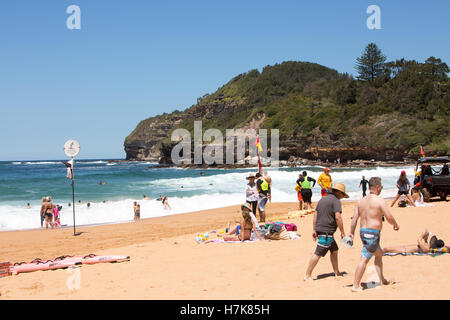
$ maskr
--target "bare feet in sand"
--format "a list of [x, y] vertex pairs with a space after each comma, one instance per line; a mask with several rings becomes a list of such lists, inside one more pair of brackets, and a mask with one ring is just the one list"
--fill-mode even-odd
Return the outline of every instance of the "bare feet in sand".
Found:
[[345, 277], [346, 273], [347, 272], [340, 272], [336, 273], [333, 274], [335, 274], [335, 278], [341, 277]]
[[387, 280], [389, 279], [384, 278], [382, 284], [383, 285], [390, 285], [391, 283], [391, 281]]
[[310, 277], [306, 276], [305, 276], [303, 280], [305, 281], [309, 281], [308, 282], [313, 280], [312, 277], [308, 276]]
[[364, 290], [360, 287], [354, 288], [356, 287], [352, 286], [351, 291], [354, 292], [361, 292]]

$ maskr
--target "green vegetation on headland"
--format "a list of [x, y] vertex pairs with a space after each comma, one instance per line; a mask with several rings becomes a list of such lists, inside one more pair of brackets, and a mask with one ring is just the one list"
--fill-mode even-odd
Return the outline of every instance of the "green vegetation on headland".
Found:
[[125, 149], [128, 159], [146, 160], [167, 157], [171, 148], [170, 135], [175, 128], [184, 128], [192, 132], [194, 120], [203, 120], [203, 130], [214, 128], [222, 130], [225, 137], [225, 129], [242, 128], [252, 122], [260, 123], [259, 128], [280, 129], [280, 160], [286, 159], [290, 156], [309, 158], [317, 157], [346, 160], [358, 159], [395, 160], [418, 157], [421, 145], [428, 155], [436, 154], [441, 155], [448, 154], [450, 147], [450, 82], [448, 77], [449, 67], [438, 58], [431, 57], [423, 62], [402, 59], [387, 62], [375, 44], [369, 44], [361, 57], [357, 59], [356, 69], [359, 73], [357, 80], [348, 74], [342, 74], [332, 69], [313, 63], [291, 61], [265, 67], [261, 72], [254, 70], [238, 75], [214, 93], [205, 95], [197, 100], [197, 104], [183, 111], [177, 111], [143, 120], [125, 140]]

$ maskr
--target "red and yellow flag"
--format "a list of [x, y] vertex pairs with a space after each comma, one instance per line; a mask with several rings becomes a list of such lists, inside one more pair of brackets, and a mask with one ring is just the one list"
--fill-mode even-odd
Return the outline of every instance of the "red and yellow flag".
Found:
[[257, 136], [257, 140], [256, 138], [255, 144], [257, 147], [258, 148], [258, 152], [261, 152], [262, 151], [262, 147], [260, 143], [259, 136]]

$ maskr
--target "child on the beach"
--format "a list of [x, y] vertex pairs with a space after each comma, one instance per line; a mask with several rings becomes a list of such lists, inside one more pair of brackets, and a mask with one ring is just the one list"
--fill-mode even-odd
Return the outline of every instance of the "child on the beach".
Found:
[[61, 227], [60, 218], [60, 214], [58, 206], [55, 206], [53, 210], [53, 215], [54, 213], [53, 218], [54, 218], [53, 227], [59, 227], [57, 226]]
[[137, 204], [137, 202], [134, 202], [134, 221], [139, 221], [140, 219], [140, 204]]

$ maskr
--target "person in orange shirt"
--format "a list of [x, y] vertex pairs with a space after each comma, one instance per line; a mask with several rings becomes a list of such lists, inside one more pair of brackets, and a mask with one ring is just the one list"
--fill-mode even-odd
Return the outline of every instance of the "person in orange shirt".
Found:
[[330, 170], [327, 166], [325, 169], [324, 167], [324, 172], [319, 176], [318, 181], [319, 186], [320, 184], [321, 190], [321, 196], [323, 197], [327, 195], [327, 194], [331, 192], [332, 180], [332, 179], [329, 173], [331, 171]]

